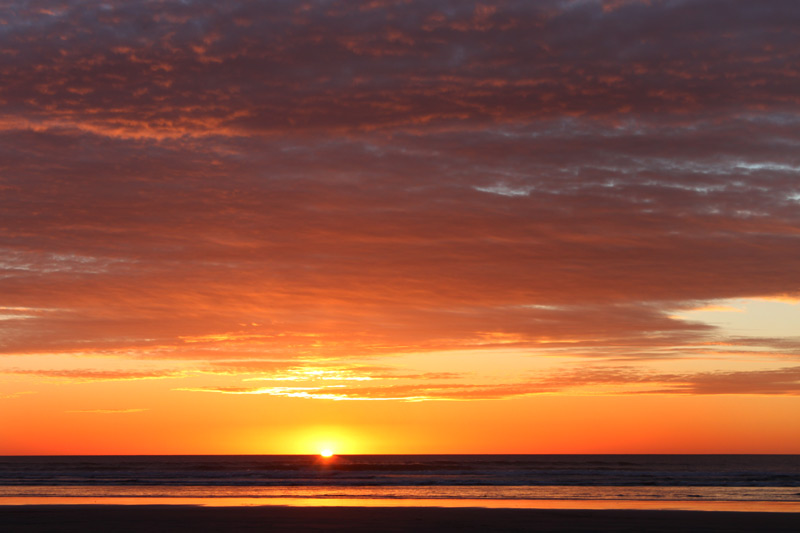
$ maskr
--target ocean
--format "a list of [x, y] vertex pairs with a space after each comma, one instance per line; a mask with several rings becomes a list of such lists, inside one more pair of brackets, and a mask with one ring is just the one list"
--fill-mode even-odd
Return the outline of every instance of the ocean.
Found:
[[0, 456], [0, 504], [39, 503], [200, 503], [208, 505], [407, 505], [517, 507], [626, 508], [730, 508], [743, 510], [772, 509], [800, 512], [800, 455], [351, 455], [330, 457], [288, 455], [242, 456]]

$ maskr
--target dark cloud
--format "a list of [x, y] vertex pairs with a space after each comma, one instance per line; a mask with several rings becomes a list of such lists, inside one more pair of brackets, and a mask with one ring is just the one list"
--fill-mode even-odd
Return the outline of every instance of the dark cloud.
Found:
[[796, 87], [797, 36], [793, 29], [800, 21], [800, 9], [791, 1], [721, 3], [717, 1], [630, 3], [606, 10], [601, 2], [405, 2], [376, 5], [349, 3], [243, 2], [83, 2], [37, 8], [9, 6], [3, 42], [5, 84], [0, 95], [13, 115], [31, 121], [63, 121], [84, 127], [146, 135], [240, 131], [347, 130], [422, 125], [521, 122], [560, 115], [614, 117], [672, 114], [676, 119], [763, 110], [790, 111], [797, 104]]
[[674, 374], [645, 371], [631, 367], [585, 368], [578, 371], [562, 371], [543, 380], [553, 386], [571, 387], [589, 385], [617, 385], [623, 393], [630, 384], [652, 385], [636, 392], [648, 394], [774, 394], [796, 395], [800, 393], [800, 366], [766, 370], [717, 371]]
[[796, 395], [800, 394], [800, 367], [788, 367], [772, 370], [724, 372], [722, 371], [701, 373], [693, 376], [689, 379], [677, 377], [667, 377], [666, 382], [676, 382], [674, 386], [658, 392], [689, 394], [723, 394]]
[[[0, 306], [28, 311], [0, 312], [0, 352], [9, 353], [99, 351], [143, 357], [223, 360], [329, 358], [462, 348], [550, 348], [565, 341], [579, 355], [658, 357], [658, 350], [721, 340], [710, 326], [672, 318], [673, 312], [716, 299], [800, 294], [798, 63], [800, 8], [794, 1], [726, 2], [690, 2], [184, 2], [29, 2], [4, 5], [0, 35], [0, 250]], [[796, 342], [767, 340], [759, 346], [796, 353]]]

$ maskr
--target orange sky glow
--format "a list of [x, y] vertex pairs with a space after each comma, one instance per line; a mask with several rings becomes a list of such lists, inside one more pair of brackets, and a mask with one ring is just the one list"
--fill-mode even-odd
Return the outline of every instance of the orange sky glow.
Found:
[[733, 3], [722, 13], [713, 0], [458, 1], [148, 1], [7, 2], [0, 11], [0, 409], [0, 454], [508, 453], [800, 453], [800, 33], [800, 9], [791, 1]]

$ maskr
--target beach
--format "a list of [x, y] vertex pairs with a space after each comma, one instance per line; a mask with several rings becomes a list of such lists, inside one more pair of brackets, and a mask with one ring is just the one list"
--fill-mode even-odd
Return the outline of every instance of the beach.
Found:
[[714, 456], [662, 455], [640, 456], [598, 455], [577, 456], [509, 455], [382, 455], [344, 456], [324, 462], [313, 456], [108, 456], [0, 457], [0, 532], [85, 532], [94, 530], [120, 532], [319, 531], [419, 532], [460, 531], [630, 531], [647, 532], [670, 531], [800, 531], [800, 456]]
[[21, 505], [17, 506], [0, 506], [0, 523], [4, 532], [83, 532], [96, 530], [118, 532], [162, 532], [191, 531], [195, 533], [229, 531], [293, 532], [320, 531], [395, 532], [405, 531], [424, 532], [458, 531], [463, 532], [513, 531], [582, 532], [657, 532], [690, 531], [713, 532], [800, 532], [800, 513], [714, 512], [699, 511], [504, 509], [469, 508], [449, 509], [430, 507], [293, 507], [289, 506], [213, 507], [174, 505]]

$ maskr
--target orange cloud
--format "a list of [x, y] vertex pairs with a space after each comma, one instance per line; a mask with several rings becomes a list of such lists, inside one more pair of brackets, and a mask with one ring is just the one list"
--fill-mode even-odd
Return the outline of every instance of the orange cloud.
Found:
[[307, 379], [305, 384], [294, 386], [270, 386], [260, 387], [238, 386], [181, 388], [176, 390], [195, 392], [211, 392], [236, 395], [262, 395], [321, 400], [389, 400], [414, 402], [444, 400], [478, 400], [507, 399], [532, 395], [560, 393], [581, 394], [595, 394], [598, 386], [611, 387], [614, 394], [721, 394], [800, 395], [800, 367], [789, 367], [772, 370], [698, 372], [681, 374], [661, 373], [628, 366], [613, 367], [590, 367], [572, 371], [562, 370], [540, 374], [533, 378], [515, 383], [489, 384], [435, 382], [440, 376], [431, 376], [428, 380], [396, 385], [367, 385], [348, 383], [346, 378], [339, 378], [340, 383], [325, 385], [313, 384], [314, 378]]
[[[800, 292], [800, 157], [797, 6], [789, 1], [733, 3], [722, 16], [715, 2], [564, 1], [508, 2], [384, 1], [294, 4], [240, 0], [228, 2], [46, 2], [9, 7], [0, 41], [0, 194], [0, 353], [8, 380], [131, 381], [176, 377], [189, 389], [293, 398], [428, 400], [511, 399], [544, 394], [726, 394], [795, 395], [799, 339], [760, 331], [729, 331], [693, 318], [686, 310], [732, 311], [703, 305], [728, 298], [795, 299]], [[531, 370], [518, 362], [502, 376], [487, 377], [500, 353], [545, 366], [560, 357], [580, 362], [581, 373]], [[667, 359], [705, 361], [707, 373], [658, 373], [646, 364]], [[487, 375], [436, 362], [440, 355], [484, 358]], [[785, 370], [740, 372], [732, 360], [745, 357], [788, 366]], [[420, 368], [392, 366], [397, 357], [414, 358]], [[81, 359], [77, 370], [53, 363], [60, 358]]]
[[66, 379], [72, 381], [119, 381], [170, 378], [181, 377], [185, 375], [184, 371], [135, 371], [113, 370], [69, 369], [50, 370], [39, 369], [9, 369], [5, 370], [0, 370], [0, 373], [23, 375], [38, 376], [48, 378]]
[[103, 409], [81, 410], [73, 410], [65, 411], [68, 413], [91, 414], [122, 414], [143, 412], [149, 409], [135, 408], [131, 408], [129, 409]]

